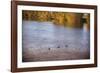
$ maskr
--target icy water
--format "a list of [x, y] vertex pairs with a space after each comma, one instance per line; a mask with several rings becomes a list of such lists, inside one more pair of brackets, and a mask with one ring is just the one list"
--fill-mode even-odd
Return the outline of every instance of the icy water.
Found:
[[63, 60], [80, 59], [85, 59], [89, 58], [89, 45], [90, 47], [89, 42], [90, 44], [89, 39], [89, 34], [90, 32], [82, 28], [69, 28], [55, 25], [51, 22], [43, 22], [27, 21], [23, 21], [22, 35], [23, 53], [23, 62], [34, 61], [42, 61]]

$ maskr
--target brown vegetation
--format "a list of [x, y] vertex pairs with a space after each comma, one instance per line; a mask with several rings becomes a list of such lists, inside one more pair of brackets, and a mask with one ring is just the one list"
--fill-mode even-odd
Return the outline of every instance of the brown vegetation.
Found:
[[[30, 20], [42, 22], [43, 21], [50, 21], [54, 23], [56, 25], [60, 25], [66, 27], [74, 27], [79, 28], [83, 27], [83, 23], [85, 22], [82, 22], [82, 17], [83, 19], [84, 15], [83, 13], [78, 13], [64, 12], [55, 12], [41, 11], [29, 11], [23, 10], [23, 14], [22, 12], [23, 16], [22, 14], [23, 20]], [[86, 25], [87, 24], [86, 26], [89, 30], [90, 26], [90, 16], [88, 13], [85, 17], [86, 21]]]

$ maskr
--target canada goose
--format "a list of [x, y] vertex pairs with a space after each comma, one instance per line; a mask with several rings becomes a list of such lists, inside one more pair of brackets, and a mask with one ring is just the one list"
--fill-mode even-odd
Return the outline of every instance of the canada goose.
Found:
[[50, 50], [50, 48], [47, 49]]
[[59, 48], [60, 48], [60, 46], [56, 47]]
[[68, 47], [68, 45], [65, 45], [65, 47]]

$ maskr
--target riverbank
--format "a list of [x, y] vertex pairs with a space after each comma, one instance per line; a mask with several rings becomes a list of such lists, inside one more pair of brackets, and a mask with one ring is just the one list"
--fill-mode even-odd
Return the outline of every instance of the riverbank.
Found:
[[23, 56], [23, 62], [27, 62], [40, 61], [48, 61], [63, 60], [76, 60], [85, 59], [89, 59], [89, 50], [85, 49], [83, 50], [76, 48], [71, 49], [65, 48], [67, 49], [63, 48], [58, 49], [60, 48], [51, 48], [50, 51], [47, 47], [47, 49], [40, 48], [42, 49], [27, 48], [29, 49], [24, 49]]

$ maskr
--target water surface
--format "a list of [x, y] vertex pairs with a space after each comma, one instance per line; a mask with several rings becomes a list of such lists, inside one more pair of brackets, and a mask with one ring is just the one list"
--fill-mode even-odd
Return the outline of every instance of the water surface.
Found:
[[[89, 39], [90, 35], [89, 34], [90, 32], [83, 28], [69, 28], [61, 26], [54, 25], [52, 22], [44, 22], [28, 21], [23, 21], [22, 32], [23, 33], [22, 36], [23, 55], [23, 61], [38, 61], [53, 60], [64, 60], [69, 59], [67, 60], [72, 59], [82, 59], [89, 58], [89, 52], [90, 44]], [[59, 54], [63, 54], [64, 53], [63, 57], [62, 59], [62, 55], [61, 58]], [[78, 57], [73, 57], [73, 55], [75, 55]], [[87, 54], [86, 57], [83, 55]], [[51, 56], [50, 56], [51, 54], [55, 54]], [[70, 58], [66, 58], [68, 57], [68, 54]], [[43, 54], [45, 57], [42, 57]], [[48, 56], [46, 57], [46, 55], [50, 55]], [[78, 56], [76, 55], [77, 53], [78, 55]], [[49, 52], [52, 51], [51, 53]], [[57, 55], [59, 56], [54, 56]], [[69, 51], [69, 55], [68, 53]], [[88, 54], [88, 58], [87, 56]], [[35, 59], [36, 56], [36, 60]], [[39, 55], [40, 54], [42, 55]]]

